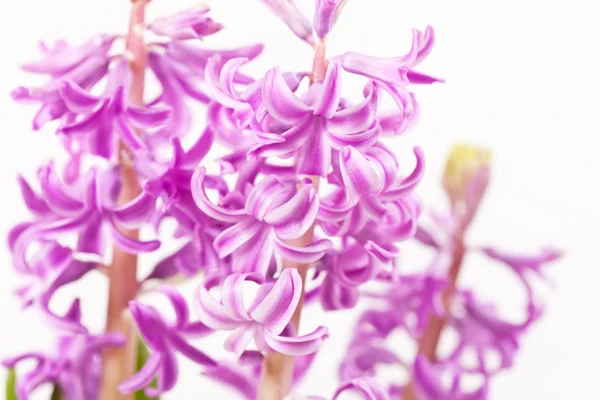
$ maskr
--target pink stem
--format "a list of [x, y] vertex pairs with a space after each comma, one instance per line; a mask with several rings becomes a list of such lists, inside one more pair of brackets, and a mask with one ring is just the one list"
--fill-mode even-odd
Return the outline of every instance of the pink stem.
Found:
[[[436, 361], [437, 348], [444, 328], [447, 322], [445, 318], [437, 315], [432, 315], [429, 321], [425, 331], [420, 340], [418, 346], [418, 353], [426, 357], [429, 361], [434, 362]], [[449, 309], [452, 295], [455, 290], [465, 253], [465, 248], [463, 235], [459, 235], [455, 240], [452, 262], [448, 275], [449, 282], [442, 294], [442, 298], [445, 308]], [[417, 400], [413, 380], [407, 386], [405, 392], [400, 400]]]
[[[104, 351], [103, 370], [99, 400], [130, 400], [134, 396], [121, 394], [116, 387], [135, 373], [136, 345], [137, 337], [131, 319], [126, 312], [129, 302], [135, 298], [137, 290], [137, 257], [114, 246], [112, 266], [108, 269], [109, 285], [109, 293], [106, 332], [120, 332], [126, 337], [127, 341], [125, 345], [119, 348], [111, 348]], [[129, 93], [131, 104], [143, 106], [144, 88], [144, 77], [147, 64], [147, 55], [143, 35], [145, 27], [145, 9], [149, 0], [137, 0], [132, 3], [130, 23], [126, 44], [126, 55], [130, 60], [130, 66], [132, 73], [132, 81]], [[120, 158], [122, 181], [122, 187], [118, 202], [122, 204], [131, 200], [139, 194], [140, 189], [137, 174], [125, 154], [127, 149], [121, 143], [120, 148]], [[139, 237], [139, 231], [122, 229], [123, 233], [134, 239]]]

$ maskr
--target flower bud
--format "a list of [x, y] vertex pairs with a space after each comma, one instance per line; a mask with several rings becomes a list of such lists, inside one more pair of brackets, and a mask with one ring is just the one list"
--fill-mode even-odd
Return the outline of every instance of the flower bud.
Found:
[[454, 213], [461, 221], [463, 227], [469, 224], [473, 217], [489, 183], [489, 171], [491, 154], [487, 149], [461, 144], [454, 146], [447, 160], [444, 172], [443, 181], [444, 188], [449, 197]]

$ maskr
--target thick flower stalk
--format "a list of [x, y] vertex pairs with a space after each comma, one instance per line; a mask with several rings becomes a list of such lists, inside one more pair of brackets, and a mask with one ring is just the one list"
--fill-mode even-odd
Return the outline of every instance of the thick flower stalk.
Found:
[[[204, 45], [225, 26], [213, 19], [205, 4], [148, 22], [144, 18], [150, 0], [136, 0], [131, 3], [131, 23], [127, 35], [99, 35], [75, 47], [61, 41], [52, 46], [42, 45], [42, 60], [24, 65], [24, 70], [49, 77], [44, 85], [14, 89], [12, 98], [40, 105], [32, 123], [35, 131], [51, 125], [64, 147], [66, 161], [59, 158], [39, 167], [35, 180], [18, 179], [24, 201], [32, 217], [11, 229], [8, 240], [14, 269], [24, 280], [16, 292], [25, 307], [39, 309], [59, 338], [57, 350], [47, 354], [31, 352], [4, 361], [5, 366], [16, 369], [18, 399], [26, 400], [44, 383], [54, 384], [56, 395], [69, 400], [128, 400], [138, 396], [157, 397], [174, 388], [180, 379], [178, 357], [183, 356], [197, 365], [203, 375], [233, 388], [244, 399], [283, 400], [306, 374], [330, 335], [324, 320], [307, 329], [299, 323], [309, 305], [320, 304], [327, 311], [353, 308], [363, 296], [376, 300], [380, 307], [363, 313], [340, 373], [343, 381], [332, 395], [335, 400], [352, 390], [369, 399], [479, 399], [487, 393], [487, 379], [514, 362], [520, 336], [541, 314], [529, 276], [543, 274], [542, 264], [559, 256], [550, 249], [538, 257], [519, 257], [492, 247], [470, 248], [463, 240], [489, 182], [488, 153], [460, 148], [447, 168], [444, 184], [451, 201], [451, 214], [436, 217], [437, 234], [418, 223], [424, 208], [415, 193], [424, 174], [425, 160], [422, 150], [416, 146], [413, 160], [399, 160], [385, 141], [416, 125], [420, 110], [412, 86], [443, 81], [415, 70], [434, 48], [434, 29], [412, 30], [413, 41], [405, 55], [386, 59], [352, 52], [330, 57], [326, 41], [347, 2], [342, 0], [316, 0], [312, 23], [291, 0], [262, 0], [314, 53], [312, 71], [284, 71], [274, 65], [256, 79], [243, 72], [246, 65], [262, 53], [261, 43], [225, 50], [207, 50]], [[507, 265], [522, 280], [529, 299], [526, 316], [519, 324], [502, 321], [492, 305], [480, 303], [475, 291], [458, 288], [457, 279], [465, 252], [475, 250]], [[106, 332], [90, 332], [88, 316], [80, 314], [79, 298], [65, 311], [50, 302], [58, 291], [87, 275], [91, 279], [109, 279]], [[396, 264], [403, 242], [415, 238], [437, 253], [431, 268], [420, 274], [401, 276]], [[394, 329], [403, 329], [418, 343], [419, 355], [413, 360], [402, 360], [384, 341]], [[152, 253], [176, 239], [180, 247], [156, 262], [149, 275], [138, 277], [137, 255]], [[382, 363], [403, 365], [411, 374], [411, 382], [376, 383], [376, 366]], [[223, 348], [230, 353], [227, 359], [205, 346], [201, 339], [218, 331], [229, 332]], [[448, 354], [438, 357], [436, 350], [442, 329], [454, 329], [460, 338]], [[149, 294], [163, 294], [173, 309], [174, 319], [145, 301]], [[355, 74], [367, 80], [361, 94], [345, 91], [344, 75]], [[470, 374], [484, 377], [481, 389], [472, 393], [462, 390], [461, 378]], [[198, 288], [188, 301], [171, 284], [194, 279]], [[161, 87], [155, 99], [145, 97], [145, 76], [153, 76]], [[34, 370], [23, 371], [21, 360], [36, 360]], [[477, 363], [466, 366], [465, 354], [476, 353]], [[453, 380], [448, 388], [439, 377], [449, 371]], [[369, 283], [385, 287], [376, 293], [364, 291]], [[499, 366], [486, 363], [488, 353], [498, 356]], [[381, 107], [384, 97], [392, 100], [392, 110]], [[135, 357], [138, 348], [149, 350], [147, 357]], [[191, 102], [204, 108], [202, 113], [192, 113]], [[148, 32], [158, 39], [148, 43]]]

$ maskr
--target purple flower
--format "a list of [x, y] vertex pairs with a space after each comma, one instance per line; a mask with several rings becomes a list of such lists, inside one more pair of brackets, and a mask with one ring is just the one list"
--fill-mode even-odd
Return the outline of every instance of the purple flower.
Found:
[[56, 172], [52, 163], [41, 169], [39, 175], [43, 200], [32, 192], [25, 192], [36, 213], [42, 214], [43, 218], [31, 224], [17, 236], [13, 246], [13, 259], [17, 269], [27, 272], [28, 266], [26, 251], [33, 242], [53, 240], [69, 234], [76, 234], [78, 238], [76, 252], [95, 254], [102, 257], [105, 253], [106, 241], [105, 228], [110, 232], [110, 236], [117, 246], [133, 254], [154, 251], [161, 245], [157, 240], [145, 242], [129, 238], [117, 228], [117, 224], [127, 228], [137, 228], [155, 211], [155, 199], [143, 192], [129, 203], [119, 206], [115, 205], [120, 183], [116, 170], [112, 169], [102, 171], [97, 168], [90, 169], [84, 179], [69, 187], [62, 182]]
[[413, 38], [411, 50], [406, 55], [393, 58], [380, 58], [353, 52], [349, 52], [335, 58], [346, 71], [367, 77], [375, 82], [392, 97], [398, 108], [397, 112], [391, 115], [382, 117], [382, 126], [392, 129], [397, 133], [401, 133], [413, 124], [418, 114], [418, 107], [411, 93], [407, 90], [407, 86], [412, 83], [421, 84], [428, 84], [436, 82], [443, 82], [443, 80], [416, 72], [412, 69], [423, 61], [431, 51], [434, 43], [434, 32], [432, 27], [428, 26], [423, 34], [418, 29], [413, 29]]
[[[448, 357], [450, 361], [461, 363], [468, 354], [475, 355], [476, 359], [475, 363], [469, 363], [469, 367], [462, 366], [463, 370], [480, 373], [489, 376], [512, 366], [514, 358], [519, 348], [519, 338], [541, 315], [541, 309], [532, 303], [527, 306], [527, 315], [524, 321], [516, 324], [504, 321], [499, 317], [493, 304], [483, 304], [477, 301], [472, 292], [463, 292], [453, 304], [459, 307], [460, 311], [455, 312], [451, 317], [449, 324], [458, 334], [459, 340]], [[491, 353], [499, 362], [497, 366], [489, 362]]]
[[[206, 129], [188, 150], [184, 150], [178, 137], [172, 139], [172, 157], [166, 162], [150, 154], [146, 157], [138, 157], [135, 163], [136, 169], [141, 177], [145, 179], [143, 186], [146, 193], [162, 199], [163, 205], [158, 211], [154, 218], [156, 227], [166, 218], [173, 218], [178, 225], [175, 237], [186, 237], [190, 240], [177, 251], [157, 264], [147, 279], [167, 279], [177, 274], [181, 274], [187, 277], [195, 275], [202, 267], [208, 272], [218, 270], [221, 263], [217, 254], [212, 245], [215, 238], [223, 229], [223, 223], [210, 218], [197, 208], [192, 197], [191, 188], [191, 179], [196, 165], [201, 161], [212, 146], [213, 134], [210, 129]], [[208, 177], [208, 182], [211, 187], [225, 189], [225, 183], [216, 177]]]
[[262, 101], [267, 112], [275, 121], [292, 126], [280, 134], [268, 132], [259, 132], [265, 143], [258, 144], [250, 151], [249, 155], [262, 157], [287, 156], [296, 153], [297, 174], [327, 177], [331, 164], [332, 149], [340, 150], [345, 146], [351, 146], [363, 151], [375, 143], [381, 130], [376, 116], [378, 99], [376, 85], [368, 83], [364, 91], [364, 99], [361, 103], [340, 110], [341, 87], [340, 68], [338, 62], [330, 62], [324, 82], [313, 84], [310, 88], [305, 101], [300, 100], [292, 91], [278, 68], [274, 68], [266, 74], [262, 91]]
[[198, 39], [215, 33], [219, 31], [223, 28], [222, 24], [214, 22], [211, 18], [207, 16], [210, 10], [208, 6], [204, 4], [199, 4], [194, 7], [165, 17], [159, 18], [148, 25], [149, 30], [158, 35], [167, 36], [174, 40]]
[[543, 270], [548, 263], [558, 260], [563, 255], [560, 251], [551, 248], [545, 249], [535, 255], [524, 255], [508, 252], [491, 247], [485, 247], [480, 249], [489, 257], [506, 265], [516, 273], [525, 286], [529, 296], [530, 302], [533, 301], [533, 289], [530, 280], [532, 274], [547, 280]]
[[[196, 296], [196, 308], [201, 321], [211, 328], [217, 330], [234, 330], [225, 343], [225, 348], [240, 357], [253, 337], [258, 349], [264, 352], [271, 351], [292, 355], [304, 355], [314, 353], [328, 336], [326, 327], [320, 327], [311, 333], [303, 336], [283, 336], [285, 329], [291, 329], [291, 334], [295, 331], [294, 327], [287, 327], [300, 299], [302, 284], [300, 276], [295, 269], [284, 269], [275, 282], [265, 281], [261, 275], [254, 273], [245, 274], [233, 273], [225, 278], [221, 287], [221, 302], [210, 295], [209, 290], [217, 284], [217, 279], [212, 279], [199, 287]], [[243, 287], [246, 282], [254, 282], [261, 286], [250, 306], [246, 306], [243, 299]]]
[[[401, 328], [416, 339], [422, 335], [432, 315], [444, 316], [446, 312], [442, 300], [442, 292], [448, 284], [447, 279], [430, 274], [416, 274], [414, 275], [401, 275], [398, 283], [394, 283], [388, 290], [377, 296], [384, 300], [388, 307], [386, 312], [390, 322], [394, 321], [397, 327]], [[372, 319], [373, 315], [366, 311], [359, 321], [359, 327], [363, 324], [372, 325], [376, 322]]]
[[314, 223], [319, 205], [317, 193], [310, 183], [303, 183], [298, 190], [295, 182], [283, 182], [273, 175], [267, 176], [247, 194], [244, 208], [231, 210], [213, 204], [208, 198], [205, 191], [206, 170], [200, 167], [193, 178], [192, 191], [196, 203], [201, 210], [214, 219], [234, 224], [217, 236], [214, 242], [215, 249], [221, 258], [233, 255], [233, 272], [254, 272], [265, 273], [275, 253], [287, 260], [303, 264], [317, 262], [331, 246], [331, 242], [327, 240], [318, 240], [304, 247], [299, 247], [285, 243], [303, 235]]
[[213, 367], [218, 364], [211, 358], [188, 343], [186, 339], [201, 337], [211, 332], [209, 328], [200, 322], [190, 322], [188, 306], [184, 298], [178, 292], [163, 286], [158, 291], [167, 296], [175, 312], [175, 322], [167, 322], [153, 307], [146, 306], [136, 301], [130, 303], [129, 308], [140, 333], [146, 344], [152, 352], [143, 367], [133, 376], [119, 386], [119, 390], [124, 393], [130, 393], [143, 388], [150, 384], [154, 377], [158, 374], [158, 384], [157, 388], [147, 387], [144, 392], [150, 397], [157, 397], [162, 393], [173, 388], [178, 378], [178, 364], [174, 352], [178, 352], [198, 364], [204, 366]]
[[397, 364], [401, 364], [401, 361], [397, 355], [383, 345], [374, 341], [363, 338], [356, 338], [350, 345], [345, 358], [340, 365], [339, 377], [343, 380], [349, 380], [369, 376], [376, 377], [376, 367], [383, 364], [392, 365]]
[[16, 291], [22, 302], [24, 307], [29, 307], [33, 305], [40, 308], [44, 316], [57, 328], [85, 334], [87, 330], [79, 322], [67, 317], [59, 315], [50, 309], [50, 303], [55, 293], [62, 287], [77, 280], [89, 272], [95, 269], [97, 263], [80, 261], [73, 258], [73, 251], [54, 242], [43, 242], [30, 263], [30, 268], [27, 272], [22, 274], [24, 282]]
[[293, 33], [301, 39], [311, 44], [313, 43], [312, 27], [309, 21], [295, 5], [293, 0], [261, 0], [266, 6], [288, 26]]
[[41, 102], [42, 106], [33, 120], [33, 129], [38, 130], [47, 122], [60, 118], [68, 112], [67, 108], [59, 93], [60, 84], [65, 80], [72, 80], [87, 91], [102, 79], [108, 70], [109, 62], [108, 53], [116, 37], [105, 35], [99, 35], [92, 38], [80, 46], [72, 47], [63, 41], [59, 41], [52, 48], [43, 43], [40, 47], [45, 56], [42, 60], [23, 65], [23, 69], [28, 72], [40, 74], [46, 74], [50, 76], [50, 81], [43, 86], [30, 88], [20, 87], [12, 91], [12, 97], [19, 101], [32, 101]]
[[[148, 57], [149, 68], [153, 71], [162, 88], [161, 94], [149, 104], [168, 106], [172, 111], [172, 115], [167, 125], [148, 138], [152, 147], [160, 148], [169, 142], [171, 137], [184, 135], [190, 130], [192, 118], [191, 112], [186, 102], [186, 98], [190, 98], [202, 103], [207, 104], [211, 101], [210, 88], [205, 82], [205, 70], [211, 57], [217, 56], [221, 65], [231, 59], [242, 57], [254, 60], [262, 51], [263, 45], [255, 45], [229, 50], [205, 50], [179, 41], [175, 41], [150, 50]], [[237, 72], [234, 77], [235, 82], [249, 84], [253, 79]]]
[[64, 81], [60, 87], [60, 94], [68, 109], [75, 115], [82, 116], [66, 123], [60, 128], [60, 132], [65, 135], [79, 135], [88, 136], [87, 145], [91, 153], [107, 158], [113, 157], [118, 146], [114, 133], [118, 135], [119, 140], [126, 145], [130, 151], [137, 152], [145, 150], [146, 146], [139, 134], [134, 131], [134, 127], [145, 130], [150, 129], [156, 129], [167, 123], [171, 113], [170, 108], [160, 107], [139, 107], [129, 104], [126, 98], [131, 73], [126, 59], [121, 59], [109, 70], [107, 84], [103, 96], [94, 96], [88, 93], [71, 80]]
[[372, 280], [385, 266], [380, 260], [366, 251], [363, 245], [350, 237], [344, 237], [342, 240], [342, 247], [338, 250], [333, 250], [327, 253], [320, 263], [319, 269], [328, 272], [320, 288], [321, 302], [325, 310], [334, 310], [351, 308], [355, 306], [359, 297], [359, 292], [357, 287]]
[[[33, 360], [36, 364], [34, 368], [19, 379], [17, 386], [17, 396], [21, 399], [27, 399], [39, 387], [47, 383], [53, 383], [58, 385], [64, 398], [73, 399], [94, 399], [98, 397], [99, 386], [102, 369], [102, 353], [105, 348], [124, 345], [125, 339], [119, 334], [110, 333], [99, 335], [79, 334], [59, 337], [55, 351], [51, 355], [38, 352], [30, 352], [2, 361], [3, 365], [8, 368], [14, 368], [23, 361]], [[73, 325], [81, 325], [79, 303], [76, 299], [65, 318], [70, 319]]]

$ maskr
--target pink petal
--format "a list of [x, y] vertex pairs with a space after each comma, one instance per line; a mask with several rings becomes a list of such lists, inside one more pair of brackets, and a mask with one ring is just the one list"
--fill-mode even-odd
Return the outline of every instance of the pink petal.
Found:
[[310, 22], [291, 0], [262, 0], [263, 3], [277, 16], [287, 25], [294, 34], [303, 40], [311, 44], [313, 43], [312, 26]]
[[317, 218], [319, 221], [330, 222], [337, 222], [345, 219], [350, 213], [356, 203], [349, 198], [345, 190], [340, 187], [336, 187], [330, 194], [320, 200]]
[[329, 119], [327, 128], [329, 132], [340, 134], [345, 134], [361, 132], [371, 127], [376, 118], [378, 102], [377, 87], [371, 82], [365, 87], [365, 99], [360, 103], [337, 112]]
[[263, 325], [271, 332], [276, 335], [280, 334], [288, 324], [300, 300], [302, 289], [302, 280], [297, 270], [293, 268], [289, 268], [283, 270], [268, 294], [263, 298], [261, 302], [254, 304], [249, 314], [254, 320]]
[[234, 331], [226, 340], [224, 344], [225, 351], [226, 350], [234, 353], [237, 358], [239, 358], [245, 350], [248, 344], [252, 339], [254, 335], [256, 328], [254, 324], [247, 325], [241, 326]]
[[72, 122], [65, 125], [60, 128], [60, 132], [61, 132], [67, 135], [76, 134], [84, 134], [92, 132], [96, 130], [101, 124], [106, 117], [106, 111], [107, 103], [105, 99], [101, 106], [101, 107], [86, 115], [78, 121]]
[[231, 318], [241, 321], [253, 321], [247, 311], [243, 301], [244, 285], [247, 281], [262, 284], [263, 282], [263, 275], [256, 273], [247, 273], [243, 274], [231, 274], [225, 279], [222, 285], [222, 303], [226, 311]]
[[246, 215], [245, 210], [229, 210], [214, 205], [208, 198], [205, 192], [204, 182], [206, 178], [206, 169], [203, 167], [199, 167], [194, 173], [191, 183], [191, 189], [194, 201], [201, 210], [209, 216], [223, 222], [238, 222], [242, 216]]
[[116, 221], [125, 228], [130, 229], [138, 228], [144, 223], [148, 222], [152, 216], [156, 211], [156, 198], [143, 191], [131, 201], [120, 206], [112, 210], [112, 213]]
[[273, 252], [274, 246], [272, 237], [274, 236], [272, 233], [271, 229], [264, 229], [241, 247], [233, 255], [233, 262], [232, 269], [236, 272], [256, 272], [262, 274], [266, 274], [273, 258]]
[[160, 353], [153, 352], [148, 358], [143, 366], [136, 374], [119, 384], [118, 389], [121, 393], [127, 394], [141, 389], [149, 385], [154, 378], [162, 364], [162, 357]]
[[349, 390], [352, 390], [361, 392], [364, 400], [391, 400], [386, 390], [381, 387], [376, 381], [371, 378], [358, 378], [344, 384], [337, 389], [332, 399], [333, 400], [337, 400], [341, 394]]
[[129, 148], [135, 151], [146, 149], [146, 144], [134, 130], [128, 124], [123, 118], [118, 117], [114, 119], [114, 124], [115, 130], [118, 134], [125, 145]]
[[[248, 58], [236, 58], [229, 60], [223, 65], [220, 56], [216, 55], [208, 60], [205, 72], [205, 81], [209, 91], [214, 100], [223, 105], [229, 108], [236, 109], [248, 108], [248, 104], [241, 100], [240, 93], [234, 88], [235, 77], [239, 68], [243, 65], [248, 62]], [[219, 75], [218, 71], [218, 67], [222, 67]]]
[[292, 124], [296, 123], [310, 112], [310, 108], [303, 103], [291, 90], [287, 84], [278, 67], [268, 71], [265, 77], [263, 89], [263, 100], [269, 114], [279, 121], [285, 123]]
[[325, 135], [322, 121], [316, 119], [310, 132], [308, 138], [300, 148], [297, 153], [296, 172], [303, 175], [326, 177], [329, 173], [331, 165], [331, 149], [329, 137]]
[[303, 336], [295, 337], [284, 337], [275, 335], [267, 329], [264, 333], [265, 342], [274, 350], [283, 354], [297, 356], [311, 354], [317, 351], [321, 346], [324, 341], [329, 335], [326, 327], [321, 326], [311, 333]]
[[184, 356], [196, 363], [203, 366], [213, 367], [218, 365], [217, 362], [203, 352], [199, 350], [192, 346], [177, 335], [171, 335], [169, 338], [170, 344]]
[[419, 147], [415, 147], [413, 151], [416, 157], [416, 163], [415, 167], [409, 176], [401, 180], [383, 193], [380, 200], [395, 200], [403, 197], [407, 194], [414, 190], [417, 185], [421, 180], [424, 174], [425, 164], [423, 151]]
[[237, 328], [241, 323], [232, 319], [223, 304], [214, 299], [209, 293], [205, 285], [200, 285], [196, 291], [194, 306], [200, 320], [209, 327], [215, 330], [229, 330]]
[[72, 215], [80, 213], [83, 208], [83, 204], [77, 199], [73, 195], [70, 190], [59, 178], [54, 168], [54, 164], [50, 164], [40, 169], [39, 176], [41, 187], [41, 194], [49, 207], [60, 215]]
[[147, 107], [140, 107], [129, 105], [126, 111], [127, 120], [133, 125], [139, 128], [156, 128], [166, 124], [171, 117], [172, 111], [170, 107], [161, 106]]
[[105, 232], [102, 228], [102, 219], [100, 215], [94, 215], [92, 220], [87, 223], [85, 227], [78, 235], [77, 251], [80, 252], [100, 255], [104, 255], [104, 253], [106, 242]]
[[316, 5], [316, 10], [313, 22], [313, 26], [315, 31], [320, 38], [324, 38], [332, 29], [340, 9], [339, 7], [343, 4], [345, 0], [317, 0]]
[[345, 186], [351, 198], [357, 200], [363, 196], [368, 194], [380, 192], [383, 188], [383, 181], [370, 161], [356, 149], [350, 146], [346, 146], [340, 151], [339, 155], [340, 159], [339, 164], [341, 176]]
[[182, 295], [174, 289], [167, 286], [163, 286], [159, 288], [158, 287], [157, 292], [164, 294], [168, 299], [172, 306], [175, 311], [176, 321], [175, 327], [178, 329], [182, 329], [187, 325], [189, 318], [189, 310], [186, 301]]
[[84, 114], [89, 113], [96, 109], [101, 104], [101, 100], [97, 97], [90, 94], [84, 90], [76, 83], [71, 80], [66, 80], [61, 83], [59, 90], [62, 98], [69, 110], [78, 114]]
[[349, 134], [330, 132], [328, 126], [326, 129], [326, 133], [328, 137], [330, 146], [338, 151], [345, 146], [351, 146], [361, 150], [366, 150], [376, 143], [378, 138], [381, 133], [381, 128], [377, 120], [371, 128], [362, 132]]
[[114, 242], [117, 247], [130, 253], [131, 254], [138, 254], [143, 253], [152, 252], [156, 250], [160, 247], [161, 242], [157, 240], [147, 241], [143, 241], [132, 238], [122, 233], [117, 227], [114, 220], [112, 218], [108, 218], [109, 225]]
[[149, 397], [158, 397], [162, 393], [171, 389], [175, 386], [178, 375], [178, 364], [174, 353], [168, 352], [164, 352], [162, 355], [162, 364], [159, 371], [158, 384], [157, 388], [147, 387], [144, 392]]
[[33, 191], [33, 190], [27, 181], [21, 176], [19, 176], [18, 181], [23, 199], [27, 207], [34, 215], [39, 216], [43, 216], [48, 215], [52, 212], [43, 198]]
[[245, 218], [243, 221], [228, 228], [221, 233], [215, 239], [214, 244], [214, 248], [217, 252], [220, 258], [224, 258], [232, 253], [259, 233], [262, 228], [262, 224], [252, 218]]
[[322, 124], [311, 115], [307, 115], [304, 119], [296, 123], [289, 129], [280, 135], [286, 140], [280, 143], [260, 144], [252, 148], [247, 154], [251, 157], [259, 156], [262, 157], [285, 156], [298, 149], [306, 142], [308, 138], [315, 134], [315, 132], [322, 132]]
[[296, 191], [294, 186], [284, 184], [278, 179], [276, 175], [268, 175], [254, 187], [247, 197], [245, 208], [247, 213], [258, 220], [263, 220], [275, 201], [284, 202], [293, 197]]
[[319, 207], [319, 201], [317, 193], [312, 185], [304, 185], [293, 198], [281, 206], [271, 211], [265, 216], [264, 221], [275, 228], [275, 233], [280, 239], [287, 240], [295, 239], [303, 235], [314, 223]]
[[341, 82], [340, 69], [339, 62], [331, 61], [328, 66], [324, 82], [323, 82], [320, 96], [316, 105], [315, 106], [314, 114], [322, 116], [328, 119], [332, 118], [336, 112], [338, 108], [340, 100], [342, 87]]
[[287, 244], [275, 237], [274, 240], [275, 250], [282, 259], [302, 264], [310, 264], [316, 262], [321, 259], [326, 252], [332, 248], [332, 242], [326, 239], [316, 241], [304, 247], [298, 247]]

